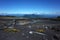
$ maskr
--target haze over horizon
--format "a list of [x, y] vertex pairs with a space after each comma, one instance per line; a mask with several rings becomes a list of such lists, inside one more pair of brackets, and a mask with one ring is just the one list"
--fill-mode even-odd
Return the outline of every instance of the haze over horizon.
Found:
[[56, 16], [60, 15], [60, 0], [0, 0], [0, 15], [1, 13], [5, 14], [3, 13], [8, 14], [13, 14], [11, 13], [16, 14], [18, 13], [19, 14], [41, 14], [46, 15], [44, 14], [53, 15], [58, 15]]

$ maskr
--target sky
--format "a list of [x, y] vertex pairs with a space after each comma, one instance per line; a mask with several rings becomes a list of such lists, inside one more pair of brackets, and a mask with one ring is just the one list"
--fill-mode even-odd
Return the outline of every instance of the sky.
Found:
[[60, 13], [60, 0], [0, 0], [0, 15], [2, 12], [2, 14], [6, 13], [7, 14], [13, 14], [11, 13], [15, 14], [17, 13], [20, 14], [54, 14], [59, 15]]

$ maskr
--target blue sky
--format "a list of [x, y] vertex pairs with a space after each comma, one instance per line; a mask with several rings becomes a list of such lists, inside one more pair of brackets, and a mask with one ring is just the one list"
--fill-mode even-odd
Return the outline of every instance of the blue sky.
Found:
[[56, 15], [60, 14], [60, 0], [0, 0], [0, 13], [6, 13], [10, 14], [14, 13], [17, 14], [15, 13], [28, 14], [35, 14], [33, 13], [37, 14], [35, 13], [40, 14], [58, 14]]

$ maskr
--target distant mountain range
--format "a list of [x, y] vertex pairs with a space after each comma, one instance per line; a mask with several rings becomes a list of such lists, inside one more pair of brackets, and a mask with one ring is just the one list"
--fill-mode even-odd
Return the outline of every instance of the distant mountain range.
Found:
[[35, 14], [3, 14], [5, 15], [1, 14], [0, 16], [11, 16], [22, 17], [33, 18], [56, 18], [58, 16], [54, 15], [49, 15], [43, 14], [45, 15]]

